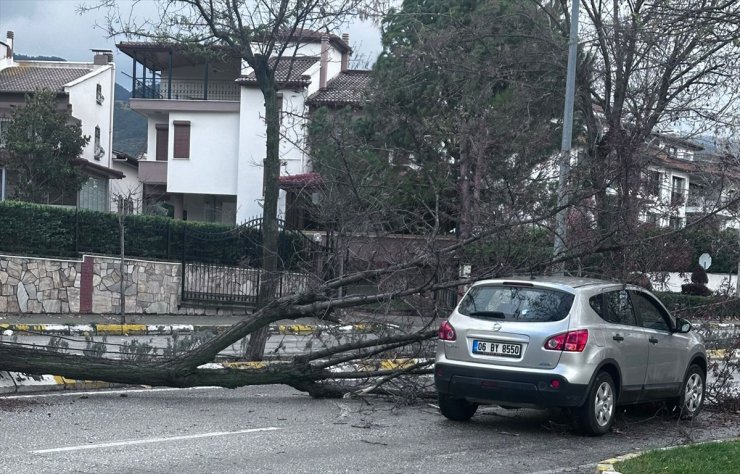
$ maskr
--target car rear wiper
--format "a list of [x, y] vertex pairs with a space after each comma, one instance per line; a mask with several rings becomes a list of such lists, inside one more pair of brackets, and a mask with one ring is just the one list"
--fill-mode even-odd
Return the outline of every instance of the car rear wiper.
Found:
[[475, 311], [470, 313], [470, 316], [476, 316], [492, 318], [500, 319], [504, 319], [506, 318], [505, 313], [498, 311]]

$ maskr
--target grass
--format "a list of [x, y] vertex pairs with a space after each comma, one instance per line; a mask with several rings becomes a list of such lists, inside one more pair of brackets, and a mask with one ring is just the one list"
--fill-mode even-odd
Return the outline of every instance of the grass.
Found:
[[719, 474], [731, 474], [740, 473], [740, 439], [731, 442], [703, 444], [668, 450], [650, 452], [632, 459], [615, 464], [614, 469], [623, 474], [663, 473], [680, 474], [706, 473]]

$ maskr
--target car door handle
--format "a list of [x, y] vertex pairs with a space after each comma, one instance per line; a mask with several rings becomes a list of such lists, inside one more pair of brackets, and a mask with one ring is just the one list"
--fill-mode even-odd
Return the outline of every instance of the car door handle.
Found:
[[624, 337], [619, 334], [615, 334], [613, 337], [613, 340], [620, 342], [624, 340]]
[[659, 342], [660, 341], [656, 338], [651, 336], [650, 338], [649, 336], [649, 341], [650, 343], [655, 344]]

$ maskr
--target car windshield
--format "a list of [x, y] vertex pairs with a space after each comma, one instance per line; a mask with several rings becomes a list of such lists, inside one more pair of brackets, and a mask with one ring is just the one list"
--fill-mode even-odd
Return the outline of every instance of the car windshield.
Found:
[[458, 308], [458, 312], [464, 315], [480, 318], [537, 322], [559, 321], [565, 318], [569, 312], [574, 298], [572, 294], [555, 290], [518, 286], [500, 286], [482, 285], [472, 288], [461, 302]]

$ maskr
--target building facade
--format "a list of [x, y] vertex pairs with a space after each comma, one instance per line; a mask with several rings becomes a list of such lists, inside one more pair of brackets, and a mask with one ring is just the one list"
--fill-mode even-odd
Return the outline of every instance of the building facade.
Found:
[[[46, 89], [56, 93], [58, 109], [69, 111], [73, 119], [79, 122], [82, 134], [91, 138], [75, 163], [89, 177], [76, 196], [66, 196], [55, 199], [51, 197], [48, 203], [108, 212], [115, 209], [111, 191], [111, 180], [123, 179], [124, 173], [113, 168], [113, 155], [112, 151], [115, 69], [110, 51], [94, 50], [93, 62], [39, 61], [22, 61], [13, 59], [15, 36], [12, 32], [8, 32], [6, 40], [0, 43], [0, 129], [9, 123], [11, 111], [16, 107], [23, 107], [27, 94]], [[11, 197], [12, 183], [4, 166], [0, 171], [0, 198], [5, 199]]]
[[[224, 54], [199, 55], [176, 44], [125, 42], [118, 45], [118, 49], [133, 60], [131, 108], [148, 118], [147, 156], [139, 162], [139, 176], [143, 186], [145, 206], [167, 210], [174, 218], [232, 224], [244, 222], [262, 214], [263, 190], [263, 166], [266, 145], [263, 97], [252, 71], [240, 58]], [[302, 30], [296, 34], [294, 53], [277, 60], [272, 59], [281, 110], [281, 138], [280, 142], [281, 176], [288, 177], [310, 173], [311, 169], [304, 138], [308, 97], [324, 88], [334, 78], [347, 69], [351, 52], [347, 35], [341, 37]], [[278, 215], [285, 217], [287, 192], [281, 189]]]

